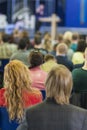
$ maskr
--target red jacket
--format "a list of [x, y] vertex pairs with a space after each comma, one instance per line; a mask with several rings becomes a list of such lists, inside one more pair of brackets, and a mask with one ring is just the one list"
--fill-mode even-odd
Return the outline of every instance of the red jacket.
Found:
[[[34, 89], [34, 91], [30, 93], [31, 92], [25, 91], [23, 91], [23, 96], [24, 104], [25, 108], [26, 108], [33, 105], [41, 102], [42, 100], [42, 96], [39, 90]], [[1, 88], [3, 89], [0, 89], [0, 106], [6, 106], [5, 97], [4, 99], [5, 88]]]

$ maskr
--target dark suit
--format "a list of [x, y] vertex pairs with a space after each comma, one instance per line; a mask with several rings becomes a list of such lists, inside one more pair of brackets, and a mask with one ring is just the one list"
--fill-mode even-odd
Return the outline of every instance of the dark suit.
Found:
[[26, 111], [26, 116], [25, 116], [26, 118], [24, 122], [19, 126], [17, 130], [87, 130], [87, 111], [85, 110], [72, 105], [60, 105], [56, 103], [53, 99], [48, 99], [46, 100], [42, 103], [38, 105], [36, 105], [30, 108]]
[[73, 63], [69, 60], [68, 60], [67, 56], [57, 55], [59, 56], [56, 56], [57, 63], [60, 64], [65, 65], [71, 72], [73, 69]]

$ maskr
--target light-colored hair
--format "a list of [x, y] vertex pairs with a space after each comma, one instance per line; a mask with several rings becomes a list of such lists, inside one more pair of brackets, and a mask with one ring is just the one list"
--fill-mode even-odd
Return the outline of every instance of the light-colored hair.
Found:
[[67, 31], [66, 33], [65, 31], [63, 38], [64, 40], [68, 40], [72, 41], [72, 37], [73, 33], [69, 31]]
[[61, 43], [59, 44], [58, 44], [57, 48], [57, 52], [61, 54], [67, 54], [68, 48], [68, 47], [65, 43]]
[[12, 60], [14, 61], [11, 61], [6, 65], [4, 73], [4, 83], [6, 88], [5, 97], [7, 105], [7, 107], [9, 114], [10, 119], [12, 120], [16, 118], [16, 119], [21, 120], [23, 116], [24, 112], [23, 94], [23, 90], [25, 90], [32, 91], [31, 86], [31, 82], [29, 69], [20, 61], [16, 60]]
[[72, 85], [72, 76], [70, 71], [63, 65], [56, 65], [49, 73], [46, 80], [45, 84], [46, 88], [46, 96], [52, 98], [54, 98], [57, 103], [60, 104], [68, 104], [69, 102], [69, 98], [71, 93]]
[[43, 46], [41, 47], [45, 49], [49, 52], [52, 51], [52, 47], [53, 49], [52, 44], [50, 40], [45, 40]]

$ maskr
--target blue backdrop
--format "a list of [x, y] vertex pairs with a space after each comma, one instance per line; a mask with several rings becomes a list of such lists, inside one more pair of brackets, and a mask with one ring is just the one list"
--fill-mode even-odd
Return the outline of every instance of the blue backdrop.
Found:
[[66, 21], [65, 25], [68, 27], [87, 27], [87, 9], [86, 11], [87, 5], [87, 0], [66, 0], [66, 20], [64, 21]]

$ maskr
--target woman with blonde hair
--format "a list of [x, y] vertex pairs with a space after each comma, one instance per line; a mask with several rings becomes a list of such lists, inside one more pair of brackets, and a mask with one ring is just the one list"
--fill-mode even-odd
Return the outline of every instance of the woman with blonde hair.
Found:
[[[0, 106], [7, 106], [7, 111], [8, 109], [9, 116], [11, 120], [17, 119], [19, 122], [22, 118], [24, 113], [24, 109], [28, 107], [33, 105], [42, 101], [42, 96], [38, 89], [33, 89], [31, 86], [32, 83], [30, 74], [29, 70], [22, 62], [17, 60], [12, 60], [14, 61], [11, 61], [6, 65], [4, 73], [4, 84], [5, 88], [2, 89], [3, 93], [2, 98], [0, 100], [1, 103]], [[4, 96], [5, 93], [5, 98]], [[1, 95], [1, 91], [0, 93]]]
[[46, 80], [45, 84], [46, 88], [46, 93], [47, 99], [43, 102], [42, 103], [32, 107], [32, 108], [27, 109], [25, 116], [25, 121], [16, 129], [19, 130], [87, 130], [87, 111], [78, 107], [74, 106], [70, 104], [69, 103], [69, 98], [71, 93], [72, 87], [72, 76], [70, 72], [65, 66], [61, 65], [58, 65], [53, 68], [52, 69], [49, 73]]

